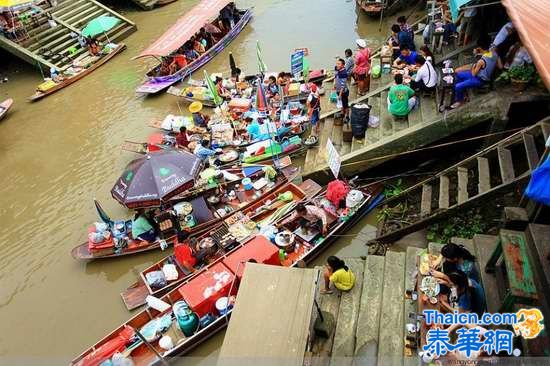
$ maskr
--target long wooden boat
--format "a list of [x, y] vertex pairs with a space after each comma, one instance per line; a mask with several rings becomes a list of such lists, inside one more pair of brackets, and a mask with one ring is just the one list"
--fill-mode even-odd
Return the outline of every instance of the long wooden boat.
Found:
[[387, 7], [387, 0], [357, 0], [358, 5], [367, 15], [372, 16], [380, 16], [381, 12]]
[[99, 59], [98, 61], [88, 68], [74, 75], [75, 76], [68, 77], [51, 88], [43, 92], [38, 90], [33, 95], [28, 98], [29, 101], [32, 102], [39, 100], [52, 94], [64, 88], [81, 79], [103, 65], [125, 49], [127, 45], [121, 43], [108, 54]]
[[[235, 198], [227, 202], [212, 203], [207, 200], [209, 193], [199, 195], [191, 198], [187, 197], [183, 199], [192, 206], [195, 225], [187, 228], [190, 233], [196, 235], [208, 230], [214, 225], [220, 222], [230, 214], [241, 211], [257, 202], [262, 201], [265, 196], [283, 186], [289, 179], [284, 172], [278, 175], [273, 185], [266, 185], [258, 189], [244, 190], [238, 181], [229, 183], [223, 188], [228, 192], [235, 191]], [[175, 235], [152, 242], [137, 241], [131, 238], [131, 220], [119, 221], [121, 228], [126, 234], [125, 245], [120, 246], [112, 236], [103, 242], [95, 243], [89, 238], [86, 242], [79, 245], [70, 251], [73, 258], [81, 260], [92, 260], [118, 257], [145, 252], [159, 248], [163, 242], [170, 245], [175, 239]], [[99, 214], [103, 221], [110, 226], [114, 222], [101, 211]], [[88, 228], [88, 233], [94, 233], [97, 226], [93, 225]], [[229, 206], [231, 211], [226, 212]]]
[[213, 100], [209, 99], [200, 99], [188, 96], [184, 93], [185, 88], [179, 88], [172, 86], [170, 86], [167, 91], [168, 94], [175, 96], [189, 103], [192, 103], [197, 101], [201, 103], [204, 107], [214, 108], [217, 106], [216, 105]]
[[[158, 57], [168, 56], [180, 47], [205, 24], [208, 18], [214, 18], [221, 9], [231, 1], [226, 0], [204, 0], [180, 19], [152, 45], [135, 58], [145, 57], [149, 56]], [[241, 17], [231, 30], [226, 34], [214, 45], [198, 58], [173, 74], [165, 76], [157, 76], [160, 64], [151, 69], [146, 75], [146, 80], [135, 90], [139, 94], [155, 94], [162, 91], [186, 77], [190, 76], [193, 72], [202, 67], [228, 46], [230, 42], [236, 38], [252, 18], [252, 9], [248, 9], [242, 13]], [[177, 37], [178, 33], [183, 36]], [[186, 39], [182, 37], [189, 35]]]
[[[293, 245], [285, 252], [261, 235], [254, 236], [247, 244], [235, 250], [211, 267], [205, 268], [160, 299], [168, 305], [168, 309], [162, 312], [149, 307], [134, 316], [72, 361], [70, 365], [96, 365], [108, 359], [117, 351], [131, 359], [135, 365], [161, 365], [187, 353], [225, 327], [231, 314], [231, 309], [227, 307], [220, 312], [214, 304], [221, 298], [238, 294], [239, 280], [243, 273], [247, 262], [252, 260], [261, 263], [291, 267], [302, 266], [310, 262], [336, 240], [338, 234], [345, 232], [382, 200], [382, 187], [378, 185], [363, 189], [364, 198], [345, 214], [339, 211], [339, 216], [328, 213], [331, 223], [328, 235], [312, 241], [305, 240], [298, 233], [296, 220], [286, 217], [276, 223], [286, 229], [295, 233]], [[186, 337], [180, 328], [172, 306], [181, 301], [185, 302], [196, 317], [206, 321], [199, 322], [195, 330], [190, 331]], [[141, 332], [145, 325], [151, 325], [151, 321], [158, 322], [160, 318], [170, 321], [161, 333], [148, 340], [144, 338]], [[165, 351], [157, 342], [161, 335], [169, 335], [174, 346]], [[324, 198], [324, 192], [316, 196], [316, 200]]]
[[[173, 254], [172, 254], [151, 265], [139, 273], [138, 280], [124, 291], [121, 294], [123, 301], [128, 310], [132, 310], [145, 304], [147, 295], [158, 297], [185, 281], [197, 271], [205, 267], [205, 262], [197, 263], [195, 269], [196, 271], [190, 272], [184, 269]], [[265, 196], [261, 202], [257, 202], [240, 212], [231, 216], [218, 226], [212, 229], [207, 233], [203, 234], [197, 241], [199, 241], [207, 237], [219, 237], [229, 232], [230, 236], [232, 231], [229, 223], [233, 223], [236, 219], [257, 222], [265, 219], [276, 210], [292, 202], [296, 203], [302, 200], [306, 197], [306, 193], [297, 186], [292, 183], [287, 183], [277, 190]], [[146, 279], [148, 273], [161, 270], [165, 263], [172, 263], [176, 264], [179, 274], [178, 279], [171, 281], [167, 281], [165, 286], [154, 288], [149, 285]], [[210, 265], [217, 262], [217, 259], [228, 253], [223, 247], [205, 261]], [[277, 196], [290, 191], [292, 195], [291, 201], [279, 201]], [[245, 237], [239, 236], [235, 238], [242, 242], [254, 231], [244, 233]]]
[[13, 99], [9, 98], [0, 103], [0, 120], [2, 120], [7, 114], [10, 108], [12, 107], [13, 103]]

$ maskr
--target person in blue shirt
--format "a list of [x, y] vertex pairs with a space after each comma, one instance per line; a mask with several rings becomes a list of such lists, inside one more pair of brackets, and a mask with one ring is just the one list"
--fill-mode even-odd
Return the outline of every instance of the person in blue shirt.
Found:
[[246, 117], [244, 121], [248, 124], [246, 128], [250, 141], [252, 141], [258, 139], [260, 135], [260, 127], [257, 121], [250, 117]]
[[198, 144], [194, 151], [194, 154], [203, 161], [205, 161], [211, 156], [216, 155], [216, 151], [213, 150], [209, 148], [209, 144], [208, 140], [202, 140], [200, 144]]
[[452, 299], [452, 290], [447, 300], [442, 299], [441, 304], [446, 310], [452, 312], [457, 309], [451, 305], [456, 302], [459, 312], [470, 312], [475, 313], [481, 316], [486, 310], [485, 294], [483, 288], [477, 281], [468, 278], [468, 277], [463, 271], [457, 270], [448, 274], [448, 281], [441, 281], [442, 284], [446, 285], [450, 288], [455, 288], [457, 297], [456, 299]]
[[343, 120], [346, 124], [349, 120], [349, 100], [348, 102], [349, 94], [349, 89], [347, 83], [348, 78], [348, 74], [345, 67], [345, 60], [339, 58], [336, 63], [335, 69], [334, 88], [336, 92], [342, 103], [342, 108]]
[[405, 46], [401, 45], [400, 49], [400, 53], [399, 57], [394, 60], [393, 66], [397, 68], [403, 68], [408, 65], [415, 65], [416, 61], [417, 54], [416, 51], [412, 51], [408, 46]]

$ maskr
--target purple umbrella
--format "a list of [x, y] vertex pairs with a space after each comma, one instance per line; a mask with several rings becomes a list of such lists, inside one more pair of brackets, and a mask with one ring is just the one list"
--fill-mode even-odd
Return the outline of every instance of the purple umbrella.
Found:
[[164, 201], [179, 194], [193, 186], [195, 178], [201, 170], [201, 160], [191, 153], [168, 150], [144, 156], [129, 163], [111, 191], [112, 196], [123, 205], [130, 208], [158, 207]]

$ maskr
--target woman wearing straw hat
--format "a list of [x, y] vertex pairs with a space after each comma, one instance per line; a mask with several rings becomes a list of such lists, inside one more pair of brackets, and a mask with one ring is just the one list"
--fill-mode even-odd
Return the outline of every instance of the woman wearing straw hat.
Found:
[[370, 88], [370, 50], [367, 46], [367, 43], [365, 39], [357, 39], [356, 43], [358, 47], [358, 52], [356, 53], [355, 60], [354, 75], [358, 85], [358, 95], [365, 95]]
[[202, 110], [203, 106], [201, 102], [195, 101], [190, 104], [189, 109], [189, 110], [192, 115], [193, 121], [195, 125], [196, 126], [203, 127], [207, 127], [208, 121], [209, 121], [209, 117], [199, 112]]

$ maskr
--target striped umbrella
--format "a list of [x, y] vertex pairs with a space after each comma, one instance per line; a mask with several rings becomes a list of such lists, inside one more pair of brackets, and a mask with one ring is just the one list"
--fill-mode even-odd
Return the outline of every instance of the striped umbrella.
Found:
[[212, 95], [213, 96], [213, 100], [216, 106], [220, 106], [223, 102], [222, 98], [218, 95], [217, 90], [211, 79], [207, 73], [205, 69], [204, 72], [205, 78], [207, 85], [208, 89]]
[[256, 109], [261, 113], [267, 113], [268, 107], [267, 99], [265, 90], [263, 84], [262, 78], [258, 78], [258, 84], [256, 98]]
[[262, 57], [262, 51], [258, 40], [257, 42], [257, 55], [258, 61], [259, 73], [263, 75], [267, 72], [267, 66], [263, 60]]

